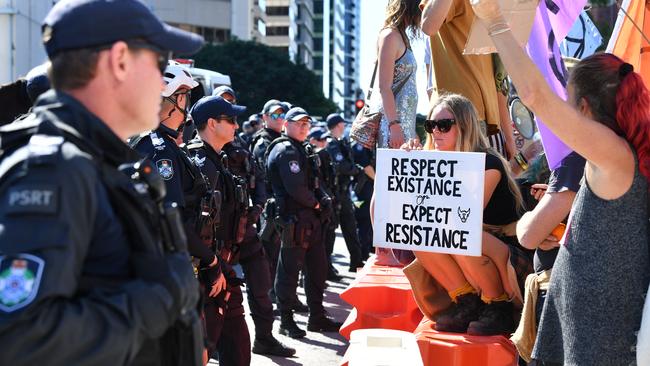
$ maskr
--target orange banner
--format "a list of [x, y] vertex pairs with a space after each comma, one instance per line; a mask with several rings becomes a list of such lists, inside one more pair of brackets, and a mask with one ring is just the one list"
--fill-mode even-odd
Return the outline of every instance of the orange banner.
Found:
[[650, 45], [646, 38], [650, 33], [650, 4], [646, 4], [646, 0], [625, 0], [621, 6], [613, 33], [608, 46], [607, 51], [616, 55], [634, 66], [635, 70], [641, 74], [647, 86], [650, 87]]

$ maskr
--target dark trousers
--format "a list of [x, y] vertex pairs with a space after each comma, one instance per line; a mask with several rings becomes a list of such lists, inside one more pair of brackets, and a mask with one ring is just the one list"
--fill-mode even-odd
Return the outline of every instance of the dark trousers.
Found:
[[325, 247], [327, 260], [330, 267], [332, 266], [332, 257], [336, 236], [336, 232], [335, 232], [337, 225], [331, 223], [327, 223], [329, 224], [323, 225], [323, 239]]
[[324, 309], [322, 304], [328, 265], [324, 244], [322, 240], [321, 224], [312, 209], [308, 211], [300, 215], [296, 229], [296, 237], [300, 236], [299, 231], [306, 229], [310, 231], [309, 236], [303, 236], [306, 240], [302, 244], [296, 241], [290, 245], [283, 243], [280, 253], [275, 282], [275, 289], [280, 310], [283, 315], [292, 313], [292, 309], [295, 302], [299, 273], [303, 269], [305, 279], [304, 286], [311, 318], [324, 315]]
[[355, 216], [357, 220], [359, 242], [360, 240], [362, 258], [368, 258], [370, 252], [372, 252], [373, 246], [373, 230], [371, 222], [369, 207], [370, 208], [370, 199], [364, 200], [360, 207], [356, 208], [355, 206]]
[[340, 204], [339, 217], [340, 226], [350, 257], [350, 264], [358, 264], [361, 260], [361, 247], [357, 231], [357, 222], [355, 217], [354, 206], [352, 202], [348, 191], [347, 190], [338, 193], [336, 196]]
[[[272, 236], [272, 240], [262, 240], [261, 242], [265, 252], [267, 261], [268, 261], [269, 275], [272, 284], [275, 282], [276, 274], [280, 249], [280, 238], [277, 232]], [[275, 291], [272, 285], [271, 287], [270, 294], [272, 299], [275, 300]], [[264, 220], [264, 216], [260, 216], [260, 221]]]
[[[255, 240], [260, 247], [257, 252], [246, 257], [242, 257], [240, 261], [244, 274], [246, 282], [247, 294], [248, 301], [251, 313], [255, 326], [255, 334], [256, 338], [262, 338], [271, 336], [274, 318], [273, 313], [273, 306], [270, 297], [270, 291], [272, 287], [272, 283], [270, 275], [269, 263], [260, 244], [256, 236], [251, 240]], [[249, 243], [245, 241], [244, 245]]]
[[209, 352], [213, 358], [216, 352], [218, 353], [219, 365], [230, 366], [245, 366], [250, 365], [251, 359], [251, 345], [249, 332], [244, 318], [243, 297], [240, 286], [228, 286], [227, 289], [229, 295], [224, 308], [223, 303], [212, 298], [207, 298], [204, 306], [207, 336], [210, 343], [210, 348]]

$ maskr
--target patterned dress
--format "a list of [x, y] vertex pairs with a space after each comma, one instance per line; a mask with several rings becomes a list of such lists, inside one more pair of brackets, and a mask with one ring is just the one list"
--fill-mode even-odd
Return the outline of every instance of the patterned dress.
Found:
[[[418, 99], [418, 94], [416, 84], [416, 80], [417, 62], [411, 49], [408, 47], [404, 54], [395, 62], [394, 77], [391, 89], [394, 93], [398, 86], [404, 83], [403, 87], [395, 96], [395, 104], [398, 116], [404, 137], [405, 142], [417, 136], [416, 131], [416, 118]], [[378, 111], [382, 112], [382, 118], [380, 125], [377, 141], [377, 148], [389, 148], [389, 123], [383, 110], [383, 103], [377, 87], [372, 93], [369, 105], [371, 111]], [[382, 248], [377, 248], [376, 251], [379, 264], [401, 266], [408, 264], [415, 258], [411, 251], [403, 250], [394, 250]]]
[[[395, 97], [395, 102], [396, 108], [404, 136], [404, 141], [416, 137], [416, 116], [418, 100], [418, 94], [416, 86], [416, 78], [417, 62], [411, 49], [409, 47], [402, 56], [395, 62], [394, 77], [392, 88], [393, 92], [402, 83], [407, 80], [403, 87]], [[371, 96], [370, 105], [371, 111], [380, 111], [383, 115], [380, 126], [377, 142], [377, 148], [388, 148], [389, 130], [389, 122], [383, 112], [383, 103], [378, 88], [376, 87]]]

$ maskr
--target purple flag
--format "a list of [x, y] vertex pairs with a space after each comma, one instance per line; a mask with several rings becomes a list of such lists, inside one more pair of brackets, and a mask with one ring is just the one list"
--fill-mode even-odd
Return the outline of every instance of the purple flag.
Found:
[[[540, 70], [553, 91], [565, 101], [567, 97], [566, 91], [567, 77], [567, 72], [561, 57], [558, 44], [564, 39], [585, 5], [586, 0], [542, 0], [539, 5], [528, 43], [527, 50], [530, 57]], [[539, 129], [549, 166], [553, 170], [572, 150], [548, 129], [539, 118], [535, 118]]]

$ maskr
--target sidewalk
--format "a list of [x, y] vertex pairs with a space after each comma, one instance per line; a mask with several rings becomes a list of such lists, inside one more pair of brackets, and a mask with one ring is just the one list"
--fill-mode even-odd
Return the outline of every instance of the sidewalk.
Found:
[[[285, 344], [296, 349], [296, 355], [292, 358], [268, 357], [252, 354], [251, 366], [271, 366], [278, 365], [283, 366], [306, 365], [339, 365], [348, 346], [347, 340], [337, 333], [320, 333], [308, 332], [306, 337], [300, 340], [296, 340], [278, 334], [279, 323], [279, 317], [274, 324], [274, 335]], [[354, 278], [354, 273], [348, 272], [348, 255], [341, 233], [337, 231], [334, 253], [335, 266], [344, 278], [340, 283], [328, 282], [324, 298], [324, 305], [326, 310], [333, 319], [343, 323], [351, 310], [351, 306], [340, 299], [339, 295], [349, 284]], [[246, 318], [251, 336], [251, 344], [254, 337], [254, 325], [249, 313], [247, 301], [245, 299]], [[298, 325], [306, 331], [307, 314], [296, 314], [295, 318]], [[303, 287], [298, 287], [298, 294], [301, 301], [306, 303]], [[218, 361], [212, 360], [209, 365], [218, 365]]]

